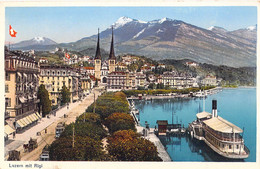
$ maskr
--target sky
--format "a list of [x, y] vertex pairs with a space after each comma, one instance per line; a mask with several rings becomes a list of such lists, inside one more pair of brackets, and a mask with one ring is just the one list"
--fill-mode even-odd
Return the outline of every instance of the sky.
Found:
[[[225, 7], [219, 6], [221, 7], [5, 7], [5, 32], [6, 42], [16, 43], [24, 40], [28, 40], [38, 36], [43, 37], [47, 37], [58, 43], [63, 43], [74, 42], [84, 37], [87, 37], [97, 33], [99, 27], [101, 32], [106, 29], [116, 22], [120, 17], [125, 16], [135, 19], [146, 21], [161, 19], [165, 17], [180, 20], [206, 29], [212, 26], [220, 26], [230, 31], [251, 26], [256, 25], [257, 21], [257, 8], [253, 6]], [[17, 33], [17, 37], [14, 38], [9, 36], [9, 26], [10, 24]]]

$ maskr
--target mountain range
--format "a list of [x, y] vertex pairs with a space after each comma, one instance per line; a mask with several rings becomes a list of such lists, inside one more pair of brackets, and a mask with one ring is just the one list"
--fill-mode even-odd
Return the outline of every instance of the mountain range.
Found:
[[[225, 65], [235, 67], [241, 67], [256, 66], [256, 53], [257, 31], [257, 25], [232, 31], [228, 31], [223, 28], [215, 26], [206, 29], [178, 20], [174, 20], [167, 18], [146, 22], [126, 17], [120, 17], [116, 22], [112, 24], [114, 31], [115, 51], [117, 55], [131, 53], [129, 54], [142, 55], [156, 60], [169, 59], [190, 59], [198, 62], [219, 65]], [[89, 37], [85, 37], [75, 42], [58, 44], [55, 42], [47, 38], [39, 38], [21, 42], [13, 45], [12, 47], [16, 49], [29, 50], [27, 49], [44, 50], [52, 50], [56, 47], [62, 47], [71, 50], [81, 51], [90, 48], [96, 47], [97, 35], [94, 35]], [[112, 27], [110, 27], [100, 33], [101, 42], [100, 46], [107, 51], [109, 51], [111, 38]]]

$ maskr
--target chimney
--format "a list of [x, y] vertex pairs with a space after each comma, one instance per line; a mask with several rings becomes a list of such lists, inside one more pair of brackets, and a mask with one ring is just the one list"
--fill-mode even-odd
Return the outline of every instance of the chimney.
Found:
[[217, 100], [212, 100], [212, 117], [217, 117]]

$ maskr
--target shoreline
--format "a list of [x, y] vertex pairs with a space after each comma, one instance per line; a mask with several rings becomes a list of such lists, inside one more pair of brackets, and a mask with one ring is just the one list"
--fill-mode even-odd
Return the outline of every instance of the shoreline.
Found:
[[[170, 156], [163, 145], [160, 140], [154, 133], [154, 128], [151, 128], [148, 130], [141, 126], [138, 121], [135, 121], [135, 126], [137, 130], [137, 133], [141, 133], [142, 134], [144, 130], [147, 130], [147, 136], [144, 136], [142, 137], [152, 142], [157, 148], [158, 155], [163, 161], [164, 162], [169, 162], [173, 161], [170, 157]], [[131, 106], [128, 97], [127, 99], [130, 109], [130, 115], [133, 116], [134, 119], [138, 119], [137, 118], [134, 112], [135, 106]]]

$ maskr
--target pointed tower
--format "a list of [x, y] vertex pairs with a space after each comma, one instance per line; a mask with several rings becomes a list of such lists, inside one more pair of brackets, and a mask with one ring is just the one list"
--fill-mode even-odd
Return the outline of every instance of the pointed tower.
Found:
[[95, 60], [95, 78], [100, 79], [101, 73], [101, 55], [99, 43], [99, 28], [98, 30], [98, 38], [96, 51]]
[[113, 25], [112, 27], [112, 36], [111, 45], [109, 58], [108, 63], [109, 69], [109, 73], [116, 71], [115, 70], [116, 58], [114, 53], [114, 49], [113, 34]]

